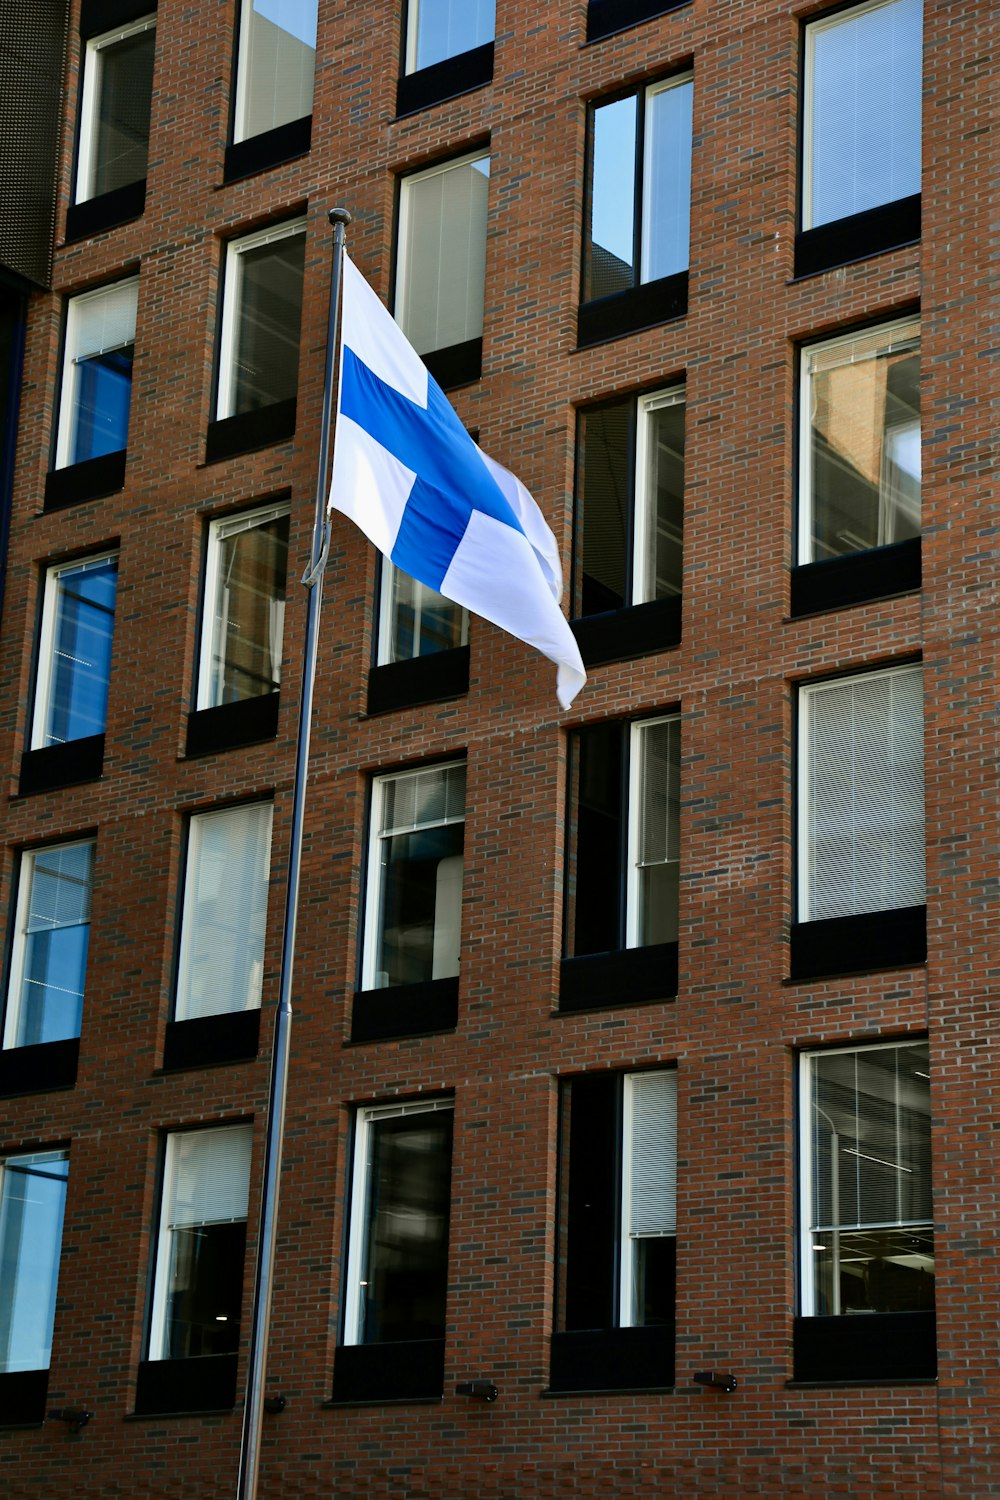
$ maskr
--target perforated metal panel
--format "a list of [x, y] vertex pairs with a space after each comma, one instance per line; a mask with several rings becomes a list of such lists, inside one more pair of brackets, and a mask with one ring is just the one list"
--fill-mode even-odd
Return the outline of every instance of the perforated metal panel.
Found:
[[56, 159], [63, 108], [62, 95], [67, 34], [68, 0], [0, 0], [0, 265], [38, 285], [49, 284], [54, 230]]

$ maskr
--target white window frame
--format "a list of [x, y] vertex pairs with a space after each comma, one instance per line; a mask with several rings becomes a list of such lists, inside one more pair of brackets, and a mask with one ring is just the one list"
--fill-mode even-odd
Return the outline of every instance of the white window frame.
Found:
[[[646, 86], [641, 90], [643, 115], [642, 130], [642, 180], [636, 182], [636, 190], [641, 192], [640, 237], [638, 260], [638, 274], [635, 284], [636, 288], [647, 284], [654, 279], [649, 276], [650, 235], [653, 223], [651, 201], [650, 175], [652, 155], [649, 149], [650, 136], [653, 128], [653, 102], [656, 97], [677, 88], [690, 85], [693, 93], [694, 73], [690, 70]], [[685, 264], [685, 270], [690, 264], [690, 243], [691, 205], [689, 196], [688, 205], [688, 253]], [[692, 125], [692, 153], [693, 149], [693, 129]]]
[[636, 445], [633, 480], [632, 554], [631, 604], [649, 602], [652, 596], [646, 586], [646, 550], [656, 519], [648, 481], [651, 446], [652, 415], [659, 410], [686, 405], [686, 385], [681, 383], [638, 398], [636, 413]]
[[[394, 631], [393, 604], [393, 584], [396, 573], [402, 571], [388, 558], [383, 558], [382, 562], [378, 612], [376, 665], [385, 665], [401, 659], [411, 660], [416, 658], [395, 658], [391, 650]], [[460, 645], [467, 645], [469, 637], [469, 613], [464, 607], [454, 604], [453, 608], [461, 610], [462, 622]], [[422, 618], [422, 606], [418, 604], [415, 620], [415, 635], [419, 635]], [[430, 593], [436, 593], [429, 586], [421, 584], [417, 580], [420, 589]]]
[[78, 340], [77, 327], [82, 312], [90, 302], [134, 289], [133, 306], [131, 310], [131, 339], [119, 340], [92, 352], [92, 356], [111, 352], [135, 343], [139, 277], [134, 276], [96, 288], [91, 291], [70, 296], [66, 304], [65, 339], [57, 427], [55, 466], [58, 470], [70, 465], [71, 440], [75, 435], [71, 418], [77, 402], [77, 368], [81, 361], [74, 352]]
[[235, 362], [242, 305], [243, 273], [242, 257], [246, 252], [299, 235], [305, 236], [307, 220], [302, 216], [226, 242], [223, 281], [222, 313], [219, 337], [218, 387], [215, 408], [215, 420], [226, 420], [232, 413]]
[[[253, 12], [253, 0], [237, 0], [238, 41], [233, 118], [233, 144], [242, 144], [245, 140], [256, 139], [259, 133], [250, 134], [246, 127], [249, 110], [249, 91], [253, 87], [248, 77], [251, 24], [247, 24], [247, 11]], [[314, 81], [313, 106], [315, 106], [315, 68], [314, 64]], [[315, 55], [317, 49], [315, 40], [312, 48]], [[281, 125], [270, 128], [282, 129]]]
[[[405, 58], [405, 75], [420, 71], [417, 67], [417, 50], [419, 23], [419, 12], [424, 0], [404, 0], [406, 37]], [[450, 52], [440, 61], [446, 61], [463, 53]], [[494, 13], [494, 28], [490, 41], [495, 40], [496, 27]], [[435, 66], [435, 64], [429, 64], [425, 66]]]
[[[664, 1068], [646, 1071], [626, 1073], [623, 1078], [621, 1139], [619, 1144], [621, 1179], [620, 1212], [618, 1327], [636, 1327], [635, 1300], [633, 1241], [638, 1238], [676, 1238], [677, 1107], [678, 1103], [676, 1068]], [[665, 1127], [672, 1144], [672, 1226], [647, 1235], [633, 1235], [629, 1228], [632, 1215], [633, 1181], [632, 1161], [635, 1126], [635, 1110], [634, 1093], [636, 1081], [652, 1077], [665, 1080], [671, 1084], [672, 1114], [668, 1114]]]
[[[398, 772], [379, 775], [373, 778], [369, 824], [366, 888], [364, 910], [364, 941], [362, 949], [362, 990], [376, 988], [378, 958], [382, 935], [381, 914], [383, 887], [383, 865], [380, 855], [380, 843], [383, 836], [379, 830], [382, 821], [385, 791], [390, 783], [424, 774], [436, 774], [452, 766], [466, 767], [466, 761], [459, 760], [435, 763]], [[467, 823], [464, 809], [461, 817], [444, 817], [429, 824], [415, 825], [410, 831], [416, 832], [423, 827], [444, 827]], [[459, 951], [461, 943], [461, 897], [458, 915]]]
[[[799, 1183], [800, 1307], [802, 1316], [816, 1316], [816, 1285], [814, 1273], [813, 1235], [817, 1233], [836, 1233], [881, 1227], [867, 1223], [853, 1226], [840, 1223], [835, 1230], [823, 1230], [811, 1227], [815, 1216], [812, 1191], [812, 1147], [813, 1077], [811, 1065], [814, 1058], [892, 1050], [898, 1051], [919, 1042], [921, 1038], [902, 1039], [883, 1043], [864, 1043], [804, 1052], [799, 1056]], [[933, 1223], [932, 1219], [892, 1221], [882, 1227], [903, 1228], [921, 1228]]]
[[[42, 1149], [31, 1152], [10, 1152], [0, 1158], [0, 1211], [4, 1203], [4, 1177], [9, 1164], [24, 1170], [24, 1165], [40, 1166], [50, 1162], [66, 1162], [67, 1168], [64, 1180], [68, 1192], [70, 1152], [66, 1149], [49, 1150]], [[58, 1287], [65, 1231], [65, 1199], [55, 1255], [55, 1274], [50, 1290], [49, 1322], [47, 1331], [49, 1343], [47, 1363], [40, 1368], [50, 1369], [52, 1343], [58, 1294]], [[14, 1369], [3, 1373], [13, 1375], [23, 1368], [32, 1368], [18, 1365]], [[3, 1216], [0, 1212], [0, 1230], [3, 1230]], [[19, 1272], [23, 1263], [18, 1261]], [[37, 1245], [34, 1251], [37, 1257]]]
[[[629, 726], [628, 761], [628, 803], [627, 816], [625, 948], [639, 947], [640, 876], [639, 849], [642, 809], [642, 769], [641, 736], [648, 729], [661, 724], [676, 725], [676, 734], [680, 733], [681, 714], [675, 713], [631, 722]], [[681, 860], [678, 852], [677, 864]]]
[[813, 499], [812, 432], [814, 363], [815, 359], [861, 339], [880, 339], [882, 355], [920, 350], [921, 322], [918, 314], [803, 346], [800, 352], [799, 397], [798, 514], [797, 561], [800, 566], [816, 561], [812, 554], [813, 524]]
[[92, 566], [101, 566], [120, 557], [117, 549], [90, 557], [80, 558], [64, 563], [54, 565], [47, 570], [44, 584], [38, 645], [37, 668], [30, 740], [30, 749], [37, 749], [44, 745], [55, 661], [55, 631], [59, 581], [63, 573], [74, 572]]
[[[290, 514], [291, 503], [287, 501], [211, 520], [208, 527], [196, 704], [198, 711], [211, 706], [212, 669], [215, 621], [215, 602], [220, 582], [221, 543], [231, 537], [256, 528]], [[280, 624], [276, 633], [283, 635], [285, 600], [274, 602], [279, 605]], [[279, 681], [281, 664], [280, 659], [278, 663]]]
[[[169, 1279], [171, 1268], [171, 1236], [174, 1225], [167, 1217], [167, 1205], [171, 1203], [175, 1189], [177, 1166], [177, 1140], [195, 1135], [209, 1137], [223, 1131], [244, 1131], [249, 1142], [246, 1193], [249, 1206], [249, 1188], [253, 1146], [253, 1126], [240, 1122], [206, 1129], [171, 1131], [165, 1136], [162, 1177], [159, 1196], [152, 1299], [149, 1319], [148, 1360], [155, 1361], [170, 1357], [163, 1351], [167, 1330], [167, 1311], [169, 1300]], [[238, 1223], [248, 1221], [248, 1211], [241, 1215], [196, 1221], [201, 1224]]]
[[361, 1343], [363, 1304], [361, 1276], [365, 1261], [370, 1171], [370, 1142], [372, 1125], [382, 1119], [454, 1110], [454, 1100], [450, 1098], [437, 1098], [397, 1104], [361, 1107], [356, 1114], [350, 1191], [349, 1228], [347, 1252], [347, 1272], [344, 1297], [344, 1324], [343, 1341], [346, 1346]]
[[393, 306], [393, 316], [401, 325], [405, 319], [409, 293], [406, 274], [406, 255], [402, 252], [409, 243], [413, 215], [412, 200], [412, 190], [415, 184], [460, 167], [483, 161], [488, 164], [486, 175], [489, 180], [491, 164], [491, 152], [488, 148], [466, 153], [458, 157], [453, 157], [425, 169], [408, 174], [400, 178], [398, 226], [395, 254], [395, 288]]
[[899, 665], [798, 684], [798, 735], [796, 781], [797, 814], [796, 819], [796, 921], [800, 923], [816, 920], [809, 915], [808, 902], [809, 853], [812, 834], [812, 817], [809, 799], [809, 778], [811, 719], [809, 703], [812, 696], [827, 689], [842, 687], [852, 682], [861, 682], [920, 670], [921, 663], [907, 662]]
[[133, 36], [155, 29], [156, 17], [154, 13], [143, 18], [88, 39], [85, 48], [83, 74], [84, 78], [79, 125], [79, 147], [74, 202], [79, 203], [91, 200], [95, 195], [92, 181], [97, 115], [103, 80], [103, 51]]
[[[66, 840], [24, 850], [19, 861], [15, 916], [2, 1039], [2, 1050], [16, 1048], [15, 1039], [20, 1020], [23, 1000], [24, 968], [28, 935], [27, 931], [36, 860], [61, 850], [86, 846], [96, 853], [96, 838]], [[93, 856], [90, 870], [93, 876]], [[90, 896], [94, 893], [91, 885]]]

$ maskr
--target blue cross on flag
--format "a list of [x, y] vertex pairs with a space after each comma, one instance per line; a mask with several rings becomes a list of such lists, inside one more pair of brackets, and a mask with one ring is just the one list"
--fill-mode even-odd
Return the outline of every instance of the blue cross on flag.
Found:
[[414, 578], [540, 650], [558, 665], [557, 695], [566, 709], [587, 678], [576, 641], [560, 608], [561, 570], [556, 542], [535, 501], [518, 479], [481, 451], [391, 316], [345, 253], [342, 311], [340, 381], [330, 505], [348, 515], [393, 563]]

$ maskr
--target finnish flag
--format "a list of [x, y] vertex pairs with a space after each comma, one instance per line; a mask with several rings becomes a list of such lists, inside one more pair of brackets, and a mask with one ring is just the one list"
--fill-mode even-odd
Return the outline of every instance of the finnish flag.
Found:
[[534, 500], [520, 481], [479, 449], [402, 331], [345, 253], [342, 307], [340, 378], [330, 505], [349, 516], [385, 556], [406, 573], [541, 651], [558, 666], [557, 695], [566, 709], [587, 679], [578, 647], [559, 605], [562, 581], [556, 542]]

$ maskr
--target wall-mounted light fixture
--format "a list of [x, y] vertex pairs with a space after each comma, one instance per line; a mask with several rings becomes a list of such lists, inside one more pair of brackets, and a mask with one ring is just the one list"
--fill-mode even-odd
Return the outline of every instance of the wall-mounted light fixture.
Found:
[[64, 1422], [72, 1427], [74, 1433], [79, 1433], [90, 1421], [92, 1417], [92, 1412], [82, 1407], [67, 1407], [49, 1410], [47, 1414], [50, 1420], [56, 1420]]
[[730, 1372], [707, 1371], [694, 1372], [693, 1379], [695, 1383], [720, 1390], [727, 1393], [733, 1393], [737, 1388], [738, 1383], [736, 1376]]
[[477, 1379], [456, 1385], [455, 1390], [456, 1395], [462, 1395], [482, 1399], [488, 1402], [494, 1402], [499, 1394], [497, 1386], [487, 1379]]
[[271, 1414], [280, 1414], [286, 1409], [287, 1403], [287, 1398], [282, 1395], [275, 1395], [277, 1396], [266, 1397], [263, 1402], [263, 1406], [265, 1411]]

